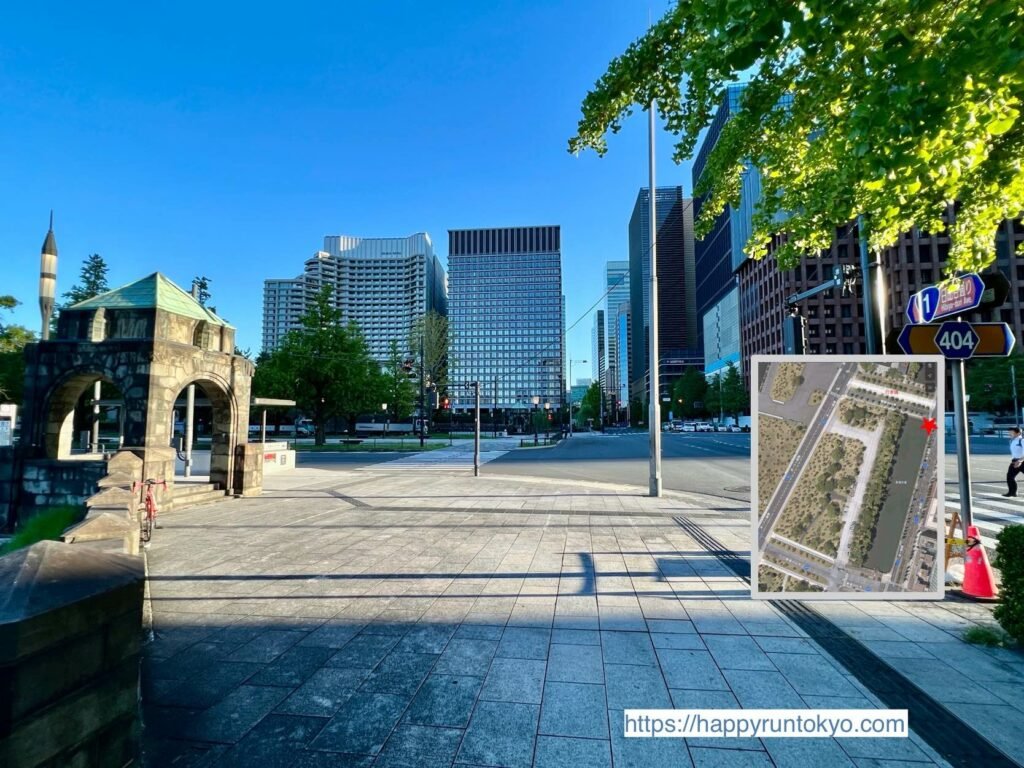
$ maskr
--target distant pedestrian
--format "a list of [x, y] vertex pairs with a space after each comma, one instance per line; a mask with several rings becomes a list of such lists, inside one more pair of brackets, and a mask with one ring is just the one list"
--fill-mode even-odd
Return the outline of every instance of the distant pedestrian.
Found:
[[1007, 471], [1006, 480], [1008, 488], [1008, 492], [1002, 495], [1005, 497], [1017, 497], [1017, 483], [1015, 479], [1016, 475], [1024, 471], [1024, 439], [1020, 428], [1014, 426], [1011, 430], [1010, 452], [1011, 454], [1011, 461]]

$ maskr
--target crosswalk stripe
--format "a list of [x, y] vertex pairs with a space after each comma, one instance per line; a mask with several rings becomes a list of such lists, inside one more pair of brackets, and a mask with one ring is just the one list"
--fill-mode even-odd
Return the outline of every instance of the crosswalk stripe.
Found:
[[[1001, 530], [1008, 525], [1019, 524], [1024, 524], [1024, 505], [999, 498], [992, 498], [986, 495], [972, 496], [972, 507], [974, 523], [979, 529], [983, 546], [990, 551], [994, 551], [996, 544], [996, 538]], [[946, 505], [947, 511], [960, 510], [960, 494], [947, 491], [946, 498]], [[986, 485], [1000, 485], [997, 483], [989, 483]]]

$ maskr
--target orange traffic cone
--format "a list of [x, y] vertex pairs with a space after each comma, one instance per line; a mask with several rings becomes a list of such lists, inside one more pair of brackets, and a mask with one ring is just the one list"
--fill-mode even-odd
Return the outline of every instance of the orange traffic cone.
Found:
[[994, 575], [985, 550], [981, 543], [979, 531], [976, 526], [969, 526], [967, 530], [966, 548], [964, 558], [964, 572], [962, 590], [964, 594], [972, 597], [984, 599], [991, 599], [997, 597]]

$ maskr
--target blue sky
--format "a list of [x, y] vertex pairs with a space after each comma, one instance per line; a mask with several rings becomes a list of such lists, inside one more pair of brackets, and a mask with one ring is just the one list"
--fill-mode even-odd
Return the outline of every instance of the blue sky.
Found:
[[[565, 149], [578, 121], [580, 103], [609, 61], [645, 30], [649, 3], [579, 0], [571, 2], [410, 3], [132, 3], [15, 3], [6, 9], [0, 34], [0, 290], [24, 301], [13, 320], [37, 329], [38, 254], [52, 207], [60, 254], [58, 294], [76, 282], [82, 259], [96, 251], [108, 261], [113, 287], [159, 270], [186, 288], [197, 273], [211, 278], [212, 304], [239, 329], [239, 345], [259, 351], [263, 279], [295, 276], [326, 235], [401, 236], [426, 230], [445, 259], [448, 228], [561, 224], [568, 324], [576, 321], [604, 291], [604, 262], [627, 257], [627, 225], [637, 190], [647, 183], [646, 116], [638, 112], [612, 141], [609, 155], [572, 157]], [[690, 166], [671, 163], [670, 136], [660, 133], [658, 183], [690, 186]], [[590, 359], [592, 315], [568, 334], [571, 357]]]

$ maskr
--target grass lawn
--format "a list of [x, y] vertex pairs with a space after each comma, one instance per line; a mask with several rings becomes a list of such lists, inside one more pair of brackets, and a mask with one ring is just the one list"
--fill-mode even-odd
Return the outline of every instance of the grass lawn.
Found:
[[405, 442], [393, 441], [376, 441], [368, 440], [357, 444], [329, 444], [321, 446], [299, 444], [294, 447], [297, 452], [415, 452], [436, 450], [448, 446], [441, 444], [428, 442], [421, 450], [417, 441], [411, 440]]
[[80, 520], [83, 515], [83, 509], [71, 506], [60, 506], [51, 508], [34, 514], [18, 527], [12, 538], [0, 550], [0, 556], [43, 540], [58, 540], [66, 528]]

